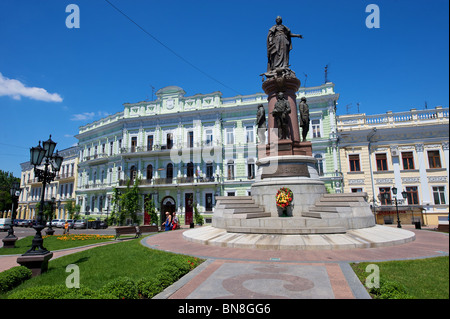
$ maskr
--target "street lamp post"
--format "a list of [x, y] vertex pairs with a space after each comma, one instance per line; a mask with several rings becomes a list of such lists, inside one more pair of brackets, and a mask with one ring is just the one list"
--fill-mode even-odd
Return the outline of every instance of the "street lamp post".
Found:
[[[397, 215], [397, 228], [402, 228], [400, 221], [398, 208], [397, 193], [397, 189], [394, 185], [394, 187], [392, 187], [392, 192], [394, 196], [395, 200], [396, 209]], [[407, 192], [404, 191], [401, 193], [403, 198], [406, 199], [407, 195]]]
[[[40, 203], [38, 215], [35, 226], [32, 227], [37, 231], [32, 241], [32, 247], [24, 254], [17, 259], [17, 262], [32, 269], [33, 276], [38, 275], [47, 270], [48, 261], [54, 255], [43, 246], [43, 240], [41, 232], [45, 227], [44, 214], [45, 193], [46, 185], [54, 180], [61, 166], [63, 159], [63, 157], [58, 154], [58, 150], [54, 155], [54, 151], [57, 143], [51, 140], [51, 134], [49, 140], [42, 142], [43, 146], [39, 145], [30, 149], [30, 162], [34, 167], [34, 173], [40, 183], [42, 181], [42, 187]], [[41, 165], [44, 162], [44, 169], [38, 169], [37, 166]]]
[[11, 186], [10, 190], [10, 194], [12, 199], [11, 220], [11, 223], [10, 227], [8, 231], [8, 235], [2, 240], [4, 244], [3, 248], [14, 248], [17, 238], [14, 233], [14, 229], [13, 229], [15, 217], [15, 212], [17, 208], [15, 204], [16, 204], [20, 195], [21, 190], [20, 185], [17, 181], [14, 181]]

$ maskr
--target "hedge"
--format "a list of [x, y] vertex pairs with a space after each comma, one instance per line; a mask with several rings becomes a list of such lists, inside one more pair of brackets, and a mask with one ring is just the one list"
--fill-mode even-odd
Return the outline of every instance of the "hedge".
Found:
[[11, 268], [0, 273], [0, 294], [5, 293], [11, 290], [32, 277], [32, 273], [31, 270], [24, 266], [18, 266]]
[[202, 261], [196, 258], [192, 258], [192, 261], [181, 258], [173, 257], [152, 277], [141, 278], [136, 281], [127, 277], [119, 277], [108, 282], [99, 290], [94, 290], [85, 287], [75, 288], [67, 288], [63, 285], [57, 286], [45, 286], [33, 287], [17, 291], [9, 295], [7, 299], [136, 299], [143, 298], [148, 299], [152, 298], [186, 274], [198, 265]]

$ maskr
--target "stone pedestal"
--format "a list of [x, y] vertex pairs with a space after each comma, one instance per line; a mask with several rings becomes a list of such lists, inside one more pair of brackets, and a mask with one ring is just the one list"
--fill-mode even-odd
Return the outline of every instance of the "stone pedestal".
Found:
[[[267, 144], [259, 147], [258, 152], [258, 157], [261, 158], [266, 156], [287, 155], [312, 155], [305, 153], [305, 149], [301, 142], [298, 118], [298, 111], [296, 101], [296, 92], [300, 86], [300, 80], [293, 76], [282, 76], [280, 75], [266, 80], [262, 86], [263, 89], [268, 96], [268, 139]], [[279, 140], [278, 135], [278, 127], [276, 126], [276, 122], [272, 114], [275, 104], [277, 101], [277, 93], [282, 92], [289, 103], [291, 112], [290, 112], [288, 121], [289, 135], [287, 139]]]
[[15, 242], [17, 241], [17, 237], [13, 236], [11, 237], [6, 237], [2, 239], [3, 243], [3, 248], [15, 248]]
[[270, 212], [272, 217], [278, 217], [282, 215], [282, 209], [276, 206], [275, 196], [279, 189], [283, 187], [290, 188], [294, 195], [292, 204], [287, 207], [287, 216], [301, 217], [303, 212], [308, 212], [310, 207], [314, 205], [321, 196], [327, 192], [324, 183], [320, 180], [315, 165], [316, 161], [312, 156], [298, 155], [290, 155], [288, 156], [280, 156], [266, 157], [259, 159], [257, 163], [258, 169], [255, 181], [251, 189], [252, 197], [257, 205], [264, 207], [266, 212]]
[[53, 253], [51, 252], [47, 252], [49, 253], [41, 254], [37, 254], [23, 255], [18, 257], [17, 259], [17, 263], [28, 268], [32, 271], [32, 277], [34, 277], [39, 275], [47, 271], [48, 267], [48, 261], [53, 257]]

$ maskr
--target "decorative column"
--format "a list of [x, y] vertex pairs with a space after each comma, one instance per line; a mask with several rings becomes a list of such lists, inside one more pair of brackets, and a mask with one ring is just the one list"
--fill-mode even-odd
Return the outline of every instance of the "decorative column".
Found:
[[443, 143], [442, 141], [442, 146], [444, 154], [446, 166], [447, 172], [447, 176], [450, 176], [450, 172], [449, 155], [449, 143], [448, 141], [444, 141]]
[[422, 202], [424, 205], [432, 203], [430, 195], [428, 180], [426, 169], [427, 164], [426, 166], [427, 161], [426, 156], [424, 152], [424, 145], [423, 143], [421, 144], [415, 144], [415, 146], [417, 154], [419, 166], [420, 182], [421, 186], [422, 194], [421, 193]]

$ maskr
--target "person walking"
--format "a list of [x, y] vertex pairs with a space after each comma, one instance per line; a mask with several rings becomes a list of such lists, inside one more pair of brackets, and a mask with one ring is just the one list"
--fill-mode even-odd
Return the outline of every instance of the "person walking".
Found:
[[69, 223], [66, 219], [64, 226], [64, 233], [62, 234], [67, 234], [65, 233], [69, 234]]

